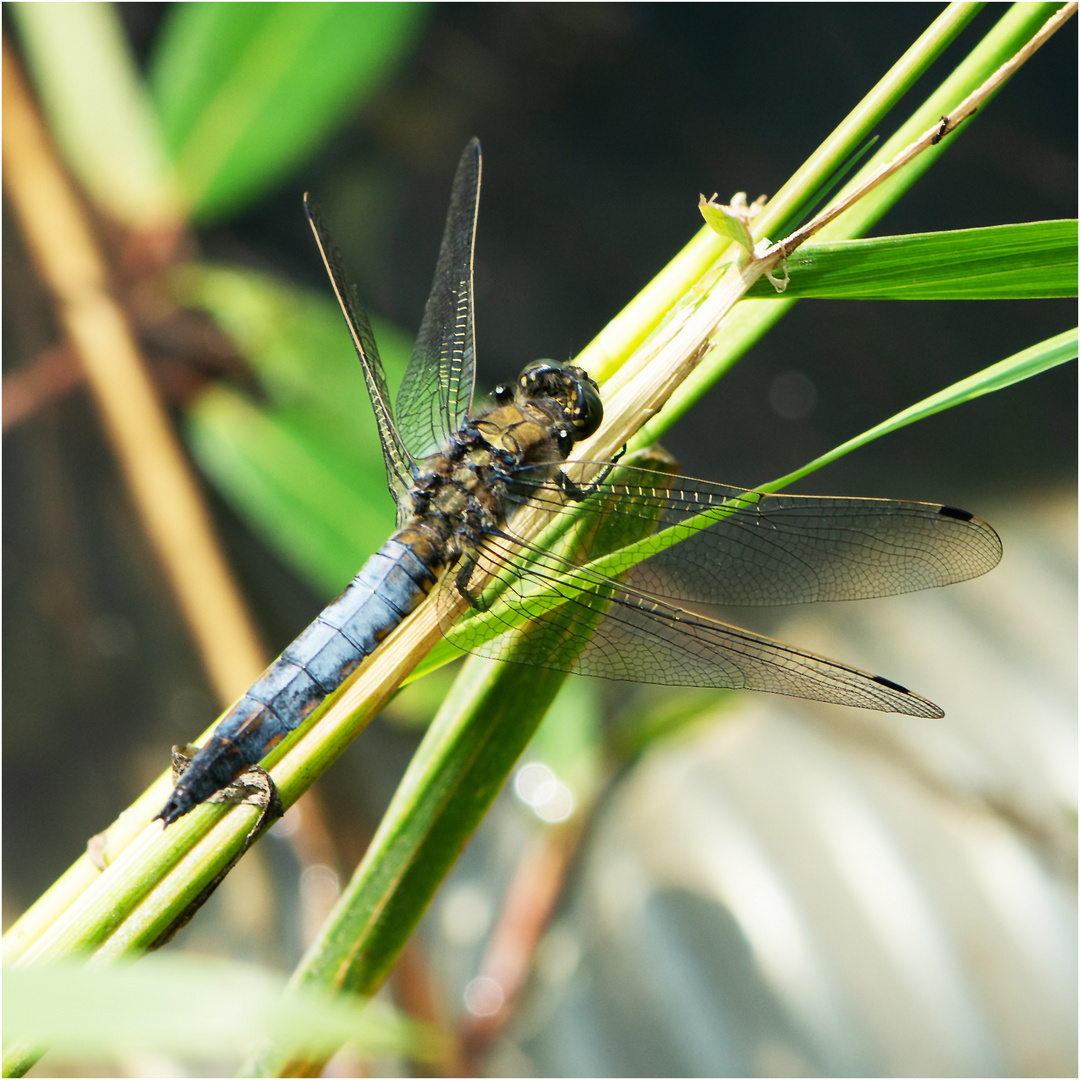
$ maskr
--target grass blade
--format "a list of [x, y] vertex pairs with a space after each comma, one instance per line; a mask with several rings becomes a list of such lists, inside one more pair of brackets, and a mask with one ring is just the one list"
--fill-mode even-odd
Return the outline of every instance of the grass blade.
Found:
[[782, 298], [946, 300], [1026, 299], [1077, 296], [1077, 221], [1065, 220], [1004, 225], [982, 228], [804, 245], [788, 263], [789, 283], [781, 295], [767, 280], [759, 280], [746, 295], [755, 298]]

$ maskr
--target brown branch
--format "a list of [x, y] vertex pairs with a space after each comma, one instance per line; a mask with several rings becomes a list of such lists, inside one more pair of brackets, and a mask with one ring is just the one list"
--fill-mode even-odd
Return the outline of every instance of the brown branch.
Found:
[[32, 416], [43, 407], [61, 397], [85, 380], [85, 375], [70, 347], [64, 343], [42, 350], [28, 365], [3, 375], [2, 388], [2, 421], [0, 429], [5, 433], [18, 424]]
[[26, 243], [43, 281], [53, 294], [59, 321], [83, 368], [106, 434], [124, 475], [146, 533], [161, 562], [220, 702], [228, 703], [255, 678], [265, 663], [263, 651], [212, 531], [209, 515], [147, 372], [127, 318], [111, 294], [108, 268], [81, 204], [56, 155], [15, 58], [5, 43], [3, 51], [3, 162], [5, 187]]

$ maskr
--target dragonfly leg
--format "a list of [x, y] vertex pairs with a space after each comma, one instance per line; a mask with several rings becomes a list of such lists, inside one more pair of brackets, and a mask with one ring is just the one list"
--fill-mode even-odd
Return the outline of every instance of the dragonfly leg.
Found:
[[469, 588], [469, 583], [478, 561], [475, 554], [471, 553], [462, 557], [462, 563], [455, 576], [455, 587], [459, 593], [475, 611], [483, 612], [488, 610], [488, 604], [484, 601], [480, 592], [475, 592]]
[[559, 484], [567, 498], [575, 503], [583, 501], [598, 491], [610, 475], [618, 461], [622, 458], [628, 446], [624, 443], [620, 450], [607, 462], [596, 478], [587, 485], [579, 486], [565, 473], [560, 470], [558, 474]]

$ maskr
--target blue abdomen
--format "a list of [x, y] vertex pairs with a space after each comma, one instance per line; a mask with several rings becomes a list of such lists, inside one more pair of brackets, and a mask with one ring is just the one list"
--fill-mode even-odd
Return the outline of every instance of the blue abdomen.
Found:
[[277, 658], [221, 720], [208, 743], [197, 753], [159, 816], [168, 825], [234, 780], [304, 721], [420, 602], [437, 581], [436, 570], [393, 537], [369, 560], [341, 595]]

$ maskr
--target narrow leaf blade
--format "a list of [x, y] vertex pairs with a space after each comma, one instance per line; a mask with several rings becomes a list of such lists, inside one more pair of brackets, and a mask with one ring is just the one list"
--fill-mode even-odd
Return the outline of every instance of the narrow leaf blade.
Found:
[[[1076, 297], [1077, 293], [1077, 220], [1063, 220], [1004, 225], [984, 228], [843, 241], [804, 245], [788, 262], [789, 281], [783, 299], [805, 298], [836, 299], [972, 300]], [[747, 296], [764, 299], [778, 296], [769, 282], [760, 279]]]

